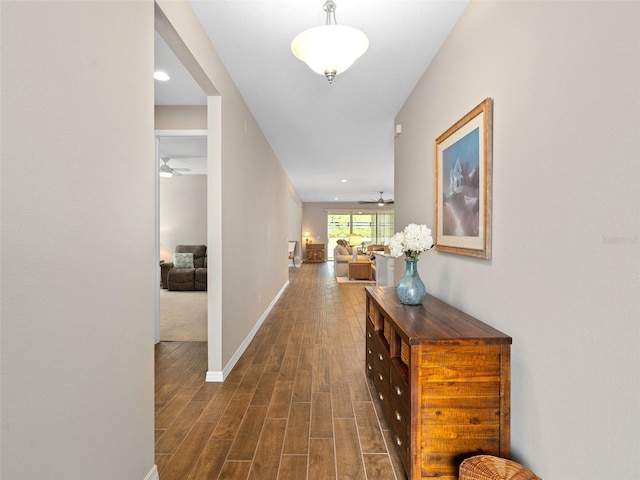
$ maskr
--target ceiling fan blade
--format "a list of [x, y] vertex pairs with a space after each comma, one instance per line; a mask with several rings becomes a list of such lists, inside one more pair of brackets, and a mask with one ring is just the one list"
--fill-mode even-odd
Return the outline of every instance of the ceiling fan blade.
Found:
[[192, 170], [188, 168], [172, 168], [173, 171], [182, 171], [189, 172]]
[[163, 157], [168, 159], [166, 160], [168, 161], [175, 160], [180, 161], [201, 160], [207, 161], [207, 156], [199, 156], [177, 155], [173, 155], [175, 156], [167, 157]]
[[394, 204], [394, 200], [388, 199], [390, 200], [384, 200], [382, 194], [384, 192], [380, 192], [380, 197], [378, 200], [374, 201], [358, 201], [359, 204], [376, 204], [380, 206], [387, 204]]

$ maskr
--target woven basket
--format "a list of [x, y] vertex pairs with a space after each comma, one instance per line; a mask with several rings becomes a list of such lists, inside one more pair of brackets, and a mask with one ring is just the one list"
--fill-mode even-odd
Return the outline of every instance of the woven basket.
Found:
[[542, 480], [527, 468], [513, 461], [489, 455], [478, 455], [466, 459], [461, 463], [459, 471], [459, 480]]

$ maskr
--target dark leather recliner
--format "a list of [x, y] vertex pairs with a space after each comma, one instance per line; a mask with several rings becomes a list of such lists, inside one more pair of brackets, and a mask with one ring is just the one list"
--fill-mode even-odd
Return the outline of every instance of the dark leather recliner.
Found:
[[174, 253], [193, 253], [193, 268], [174, 268], [174, 263], [168, 262], [161, 264], [161, 275], [162, 287], [171, 291], [207, 291], [207, 258], [205, 245], [177, 245]]

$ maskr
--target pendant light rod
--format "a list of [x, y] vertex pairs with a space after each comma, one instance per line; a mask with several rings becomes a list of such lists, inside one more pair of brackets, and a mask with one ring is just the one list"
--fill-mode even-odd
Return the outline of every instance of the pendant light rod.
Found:
[[[323, 5], [323, 9], [326, 13], [325, 25], [337, 25], [337, 21], [335, 15], [336, 6], [333, 0], [326, 0], [325, 4]], [[332, 84], [337, 73], [335, 69], [330, 70], [325, 70], [324, 72], [325, 76], [330, 84]]]
[[337, 26], [337, 22], [335, 16], [335, 12], [336, 6], [333, 0], [326, 0], [325, 4], [323, 5], [323, 9], [326, 13], [326, 25], [331, 25], [333, 20], [333, 24]]

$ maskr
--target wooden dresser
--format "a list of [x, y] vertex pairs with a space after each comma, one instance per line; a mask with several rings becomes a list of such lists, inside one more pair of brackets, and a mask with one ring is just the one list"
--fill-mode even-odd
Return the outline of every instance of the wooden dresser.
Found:
[[430, 295], [419, 306], [407, 306], [400, 304], [394, 287], [366, 287], [366, 373], [371, 378], [409, 479], [440, 478], [457, 479], [459, 463], [465, 458], [474, 454], [483, 453], [510, 458], [510, 337]]
[[325, 261], [325, 244], [310, 243], [306, 245], [306, 262], [310, 263], [323, 262]]

